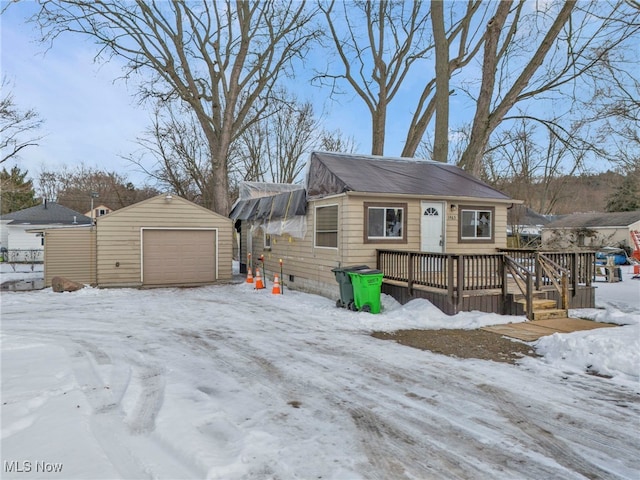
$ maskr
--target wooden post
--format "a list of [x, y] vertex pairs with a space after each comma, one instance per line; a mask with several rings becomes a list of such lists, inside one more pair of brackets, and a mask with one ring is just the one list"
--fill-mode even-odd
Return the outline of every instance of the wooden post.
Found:
[[407, 252], [407, 275], [408, 279], [407, 280], [408, 290], [409, 296], [413, 296], [414, 271], [413, 264], [413, 252]]
[[[526, 307], [527, 313], [526, 315], [528, 320], [533, 320], [533, 293], [534, 285], [532, 275], [529, 271], [526, 274]], [[536, 255], [536, 265], [537, 263], [537, 253]]]
[[571, 259], [571, 269], [570, 267], [571, 274], [571, 278], [573, 292], [571, 296], [575, 296], [577, 293], [579, 281], [579, 256], [578, 252], [574, 252]]
[[567, 310], [569, 307], [568, 282], [567, 276], [563, 271], [561, 279], [562, 293], [562, 309]]
[[456, 312], [457, 314], [457, 309], [461, 306], [463, 297], [464, 285], [464, 255], [456, 255], [457, 263], [457, 276], [456, 295], [457, 299], [456, 304]]
[[447, 285], [447, 294], [450, 301], [452, 305], [455, 304], [454, 273], [455, 269], [454, 268], [454, 255], [447, 255], [447, 280], [446, 278]]
[[542, 268], [540, 263], [539, 254], [540, 253], [536, 252], [534, 254], [534, 266], [535, 278], [536, 278], [535, 282], [535, 286], [537, 290], [540, 290], [541, 285], [542, 273]]
[[508, 278], [507, 261], [503, 252], [500, 258], [501, 271], [502, 279], [502, 314], [505, 315], [509, 313], [506, 310], [507, 301], [508, 295]]

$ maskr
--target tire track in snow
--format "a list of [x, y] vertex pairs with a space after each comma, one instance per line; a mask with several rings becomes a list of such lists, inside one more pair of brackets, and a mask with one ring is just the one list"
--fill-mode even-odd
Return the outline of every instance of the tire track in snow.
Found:
[[[495, 403], [509, 421], [534, 442], [530, 442], [529, 448], [549, 456], [559, 464], [571, 471], [576, 472], [589, 479], [615, 479], [619, 477], [610, 473], [592, 462], [590, 458], [578, 454], [564, 441], [554, 435], [551, 431], [535, 422], [529, 417], [519, 411], [524, 407], [516, 405], [509, 392], [482, 383], [479, 388], [493, 396]], [[598, 440], [599, 447], [605, 447], [606, 443]]]
[[162, 369], [156, 366], [151, 366], [145, 365], [141, 367], [141, 371], [135, 375], [136, 380], [140, 383], [141, 390], [138, 396], [134, 407], [127, 417], [126, 421], [132, 434], [147, 434], [151, 432], [155, 429], [155, 420], [162, 406], [164, 398], [165, 381]]

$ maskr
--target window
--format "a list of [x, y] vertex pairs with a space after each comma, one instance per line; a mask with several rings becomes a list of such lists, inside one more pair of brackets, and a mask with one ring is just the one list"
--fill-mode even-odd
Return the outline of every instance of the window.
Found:
[[406, 210], [407, 204], [401, 203], [396, 204], [364, 203], [364, 243], [397, 242], [406, 243]]
[[493, 237], [493, 209], [473, 209], [461, 208], [460, 236], [462, 240], [491, 240]]
[[264, 233], [264, 249], [267, 250], [271, 250], [272, 245], [271, 242], [271, 235], [266, 233]]
[[315, 212], [315, 246], [318, 247], [337, 248], [338, 244], [338, 205], [332, 205], [330, 206], [326, 206], [316, 207]]

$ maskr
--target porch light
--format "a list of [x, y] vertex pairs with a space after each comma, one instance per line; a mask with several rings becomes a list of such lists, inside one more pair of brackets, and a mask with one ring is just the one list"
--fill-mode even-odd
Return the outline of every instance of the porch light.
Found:
[[456, 210], [457, 206], [455, 204], [451, 204], [450, 206], [450, 210]]

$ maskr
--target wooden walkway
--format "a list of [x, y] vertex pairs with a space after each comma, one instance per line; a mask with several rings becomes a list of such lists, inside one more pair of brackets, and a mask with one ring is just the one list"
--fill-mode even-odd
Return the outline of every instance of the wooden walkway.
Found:
[[525, 341], [533, 341], [538, 339], [543, 336], [551, 335], [554, 333], [568, 333], [576, 331], [613, 327], [619, 326], [614, 324], [602, 323], [589, 320], [570, 318], [559, 318], [555, 319], [540, 320], [483, 327], [482, 330]]

